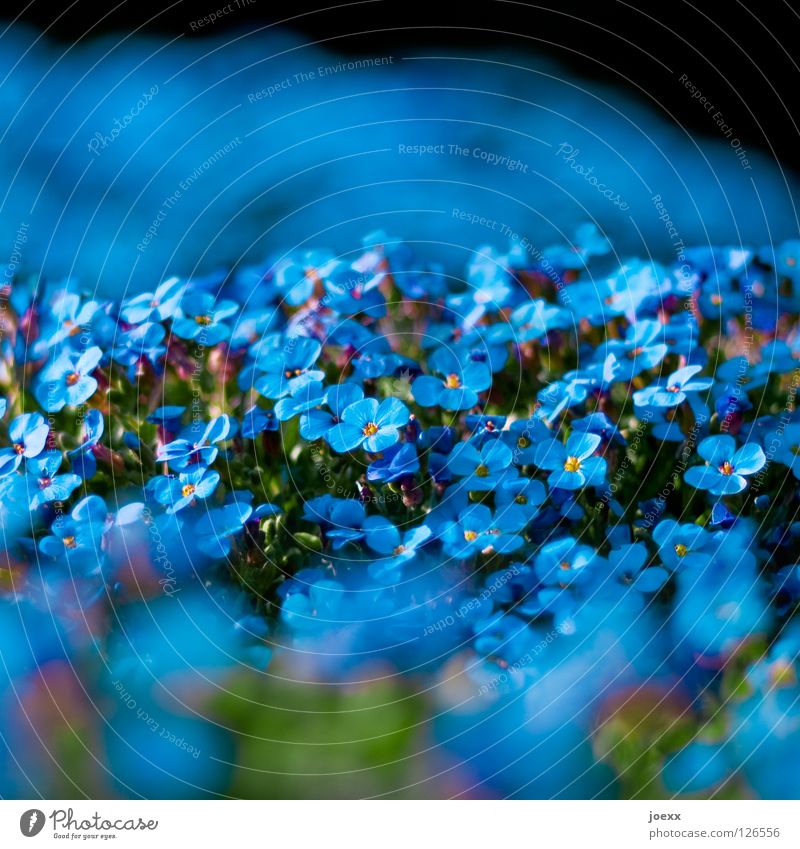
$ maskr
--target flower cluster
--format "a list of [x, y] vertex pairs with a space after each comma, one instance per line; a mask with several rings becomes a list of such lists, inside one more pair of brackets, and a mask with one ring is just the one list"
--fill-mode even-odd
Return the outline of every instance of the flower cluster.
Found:
[[[259, 668], [301, 661], [316, 676], [339, 681], [376, 656], [402, 674], [427, 674], [447, 692], [454, 660], [500, 740], [499, 703], [536, 716], [513, 716], [520, 746], [532, 748], [558, 715], [572, 731], [561, 739], [565, 751], [594, 734], [611, 738], [625, 711], [610, 710], [618, 693], [676, 687], [695, 715], [691, 734], [664, 736], [659, 779], [676, 792], [702, 792], [736, 776], [769, 796], [752, 766], [737, 772], [770, 733], [743, 735], [736, 717], [774, 714], [774, 686], [797, 691], [797, 640], [788, 638], [800, 597], [797, 560], [800, 417], [793, 400], [800, 381], [800, 242], [771, 250], [695, 249], [676, 266], [632, 261], [615, 268], [606, 238], [584, 225], [569, 252], [556, 245], [531, 256], [482, 248], [459, 283], [382, 233], [371, 234], [354, 260], [318, 250], [273, 258], [258, 267], [191, 280], [176, 278], [121, 301], [88, 298], [62, 285], [16, 283], [3, 294], [0, 364], [0, 513], [5, 545], [1, 605], [28, 605], [55, 618], [65, 634], [88, 628], [91, 644], [111, 638], [117, 607], [198, 590], [213, 594], [237, 630], [229, 658]], [[497, 757], [462, 729], [458, 711], [442, 729], [442, 740], [456, 739], [495, 792], [516, 792]], [[586, 793], [601, 792], [600, 766], [627, 780], [619, 749], [595, 742], [589, 765], [575, 762]], [[752, 682], [746, 702], [719, 692], [719, 676], [736, 667]], [[87, 649], [86, 634], [69, 640], [76, 652]], [[561, 792], [534, 782], [530, 793]], [[750, 663], [735, 665], [745, 647]]]

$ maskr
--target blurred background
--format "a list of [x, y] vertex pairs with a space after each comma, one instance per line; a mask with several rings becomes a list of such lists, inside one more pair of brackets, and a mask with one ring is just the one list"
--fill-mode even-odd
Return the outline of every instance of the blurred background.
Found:
[[[618, 254], [673, 259], [677, 243], [765, 243], [796, 236], [797, 128], [793, 117], [797, 67], [789, 48], [798, 17], [788, 5], [772, 4], [755, 15], [740, 3], [725, 11], [724, 22], [713, 4], [669, 3], [645, 11], [615, 1], [597, 4], [483, 2], [453, 11], [421, 3], [357, 2], [321, 10], [300, 4], [285, 8], [253, 0], [157, 4], [124, 2], [109, 11], [80, 0], [61, 12], [42, 2], [6, 6], [0, 56], [2, 223], [5, 253], [29, 272], [52, 278], [75, 277], [86, 290], [112, 294], [152, 285], [173, 272], [189, 276], [320, 244], [345, 255], [376, 227], [416, 243], [418, 250], [460, 270], [468, 250], [485, 242], [503, 248], [515, 237], [537, 249], [571, 240], [576, 222], [592, 218], [609, 235]], [[21, 226], [27, 241], [19, 259], [14, 252]]]

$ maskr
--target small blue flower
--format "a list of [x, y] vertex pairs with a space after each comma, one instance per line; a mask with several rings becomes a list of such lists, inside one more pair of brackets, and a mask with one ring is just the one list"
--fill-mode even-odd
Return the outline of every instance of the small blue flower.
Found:
[[461, 511], [456, 522], [452, 522], [443, 530], [441, 537], [445, 552], [456, 559], [466, 559], [481, 551], [490, 550], [502, 555], [519, 549], [524, 543], [524, 538], [517, 533], [526, 526], [526, 517], [521, 510], [513, 506], [505, 508], [494, 516], [487, 506], [480, 504], [474, 504]]
[[86, 414], [83, 424], [84, 433], [82, 443], [76, 448], [66, 453], [72, 464], [73, 470], [85, 480], [91, 479], [96, 474], [96, 462], [94, 450], [103, 435], [105, 426], [103, 416], [99, 410], [91, 409]]
[[310, 380], [306, 382], [296, 382], [293, 386], [289, 396], [281, 398], [275, 406], [275, 416], [281, 422], [290, 420], [296, 416], [322, 404], [324, 400], [325, 390], [322, 382]]
[[77, 474], [68, 473], [60, 475], [56, 474], [62, 463], [62, 455], [60, 451], [47, 451], [35, 458], [26, 461], [26, 475], [14, 478], [14, 490], [27, 500], [31, 510], [36, 509], [44, 504], [55, 501], [65, 501], [81, 483], [81, 479]]
[[160, 284], [154, 292], [145, 292], [123, 301], [120, 314], [123, 320], [129, 324], [141, 324], [151, 321], [162, 321], [171, 317], [176, 313], [186, 286], [185, 282], [176, 277], [172, 277]]
[[210, 421], [202, 431], [195, 432], [196, 424], [188, 426], [179, 438], [161, 447], [156, 459], [168, 463], [173, 470], [182, 471], [191, 464], [198, 463], [207, 467], [214, 462], [219, 452], [216, 444], [233, 438], [238, 430], [238, 422], [229, 415], [225, 414]]
[[758, 445], [751, 443], [746, 444], [737, 450], [735, 438], [725, 434], [706, 438], [698, 446], [698, 454], [708, 462], [706, 466], [695, 466], [687, 470], [685, 474], [686, 482], [697, 489], [706, 490], [715, 495], [730, 495], [738, 493], [745, 489], [747, 481], [745, 477], [756, 473], [764, 466], [766, 459], [762, 448]]
[[209, 292], [193, 292], [190, 297], [184, 297], [181, 303], [180, 315], [173, 318], [172, 328], [175, 335], [183, 339], [197, 341], [207, 347], [211, 347], [229, 338], [232, 330], [223, 322], [237, 313], [239, 309], [238, 304], [231, 300], [218, 300]]
[[637, 542], [624, 545], [609, 552], [608, 561], [613, 574], [625, 585], [629, 585], [642, 593], [649, 594], [656, 592], [664, 585], [669, 578], [669, 572], [664, 568], [657, 566], [644, 569], [649, 556], [646, 546], [642, 543]]
[[695, 365], [682, 368], [674, 372], [663, 381], [634, 393], [633, 397], [635, 405], [644, 406], [653, 406], [661, 408], [669, 408], [677, 406], [686, 401], [689, 393], [696, 393], [709, 390], [713, 383], [713, 378], [696, 378], [695, 375], [701, 370], [701, 366]]
[[492, 379], [490, 369], [483, 363], [470, 362], [464, 363], [449, 349], [443, 347], [436, 350], [430, 358], [429, 363], [432, 371], [443, 376], [439, 378], [424, 375], [416, 378], [412, 385], [412, 392], [417, 403], [424, 407], [439, 406], [446, 410], [457, 411], [471, 408], [477, 404], [479, 394], [491, 386]]
[[368, 269], [363, 270], [339, 261], [333, 261], [320, 270], [327, 296], [326, 304], [336, 313], [351, 316], [363, 313], [373, 318], [379, 318], [386, 313], [385, 299], [378, 288], [387, 275], [381, 272], [374, 273]]
[[[253, 508], [248, 504], [240, 501], [236, 501], [217, 508], [213, 508], [204, 512], [193, 526], [193, 537], [199, 551], [216, 560], [229, 557], [232, 545], [232, 537], [240, 532], [253, 513]], [[170, 514], [171, 518], [178, 520], [174, 515]]]
[[[214, 493], [221, 477], [218, 472], [200, 466], [190, 471], [180, 473], [177, 478], [168, 478], [164, 475], [166, 485], [157, 488], [155, 494], [156, 500], [167, 508], [167, 513], [176, 513], [193, 504], [196, 499], [204, 500]], [[154, 477], [153, 482], [160, 479]]]
[[764, 444], [770, 452], [773, 459], [789, 468], [795, 477], [800, 479], [800, 424], [790, 423], [781, 430], [770, 431], [764, 437]]
[[385, 450], [382, 457], [372, 462], [367, 469], [367, 480], [388, 483], [412, 476], [419, 470], [420, 466], [416, 449], [413, 443], [404, 443], [399, 445], [395, 445]]
[[574, 323], [574, 319], [569, 311], [559, 306], [554, 306], [541, 299], [536, 299], [516, 308], [511, 314], [509, 330], [511, 340], [518, 344], [537, 340], [552, 330], [570, 328]]
[[628, 381], [642, 372], [651, 369], [662, 361], [667, 352], [667, 347], [663, 342], [663, 327], [659, 321], [640, 319], [629, 325], [624, 340], [612, 340], [607, 342], [604, 351], [598, 351], [598, 357], [604, 359], [610, 353], [616, 357], [618, 364], [617, 381]]
[[256, 370], [263, 373], [255, 379], [254, 387], [263, 396], [270, 399], [279, 399], [291, 394], [295, 387], [313, 381], [322, 381], [324, 375], [322, 371], [313, 368], [322, 350], [319, 341], [306, 337], [292, 337], [287, 339], [282, 349], [268, 351], [256, 359]]
[[364, 540], [371, 549], [384, 557], [371, 563], [368, 570], [371, 577], [380, 583], [389, 585], [398, 583], [403, 567], [415, 559], [419, 550], [429, 541], [432, 535], [431, 529], [423, 525], [405, 531], [402, 535], [393, 523], [379, 516], [368, 517], [364, 524]]
[[519, 420], [512, 422], [506, 431], [501, 434], [501, 439], [512, 451], [512, 462], [519, 467], [534, 463], [537, 444], [542, 441], [552, 438], [552, 433], [542, 420], [534, 415], [527, 419]]
[[538, 480], [521, 477], [514, 479], [508, 479], [501, 482], [495, 493], [495, 501], [498, 514], [502, 513], [507, 506], [514, 505], [525, 515], [527, 521], [531, 521], [537, 514], [539, 506], [545, 501], [546, 493], [544, 485]]
[[565, 585], [584, 580], [597, 555], [592, 547], [578, 543], [570, 536], [544, 544], [534, 562], [535, 573], [541, 582], [547, 585]]
[[356, 542], [364, 537], [363, 525], [366, 518], [364, 506], [360, 501], [353, 499], [342, 499], [326, 494], [305, 502], [303, 519], [320, 525], [326, 537], [332, 541], [332, 546], [336, 551], [349, 542]]
[[660, 558], [663, 564], [672, 569], [698, 568], [706, 565], [708, 561], [708, 553], [713, 550], [713, 537], [699, 525], [691, 523], [680, 524], [672, 519], [664, 519], [653, 530], [653, 541], [658, 545]]
[[242, 436], [246, 439], [254, 439], [259, 433], [275, 431], [279, 429], [279, 422], [273, 410], [266, 410], [257, 406], [253, 406], [245, 412], [242, 421], [242, 426], [241, 430]]
[[397, 398], [387, 398], [380, 402], [374, 398], [366, 398], [349, 405], [342, 413], [341, 422], [332, 427], [327, 436], [330, 445], [337, 453], [344, 453], [360, 446], [370, 453], [379, 453], [400, 440], [398, 430], [409, 421], [409, 409]]
[[155, 424], [162, 428], [168, 432], [176, 432], [180, 429], [181, 419], [186, 409], [184, 406], [168, 405], [157, 408], [145, 418], [148, 423]]
[[467, 491], [493, 491], [504, 477], [516, 476], [516, 470], [511, 470], [512, 460], [512, 450], [498, 438], [484, 442], [480, 448], [474, 438], [469, 441], [458, 443], [450, 455], [447, 464], [448, 468], [453, 475], [463, 478], [458, 487]]
[[535, 458], [536, 465], [551, 472], [547, 480], [551, 487], [568, 490], [575, 490], [587, 486], [600, 486], [605, 478], [607, 464], [604, 458], [592, 456], [601, 444], [601, 437], [595, 434], [578, 432], [571, 435], [564, 445], [555, 438], [541, 443], [537, 446]]
[[41, 371], [35, 392], [36, 397], [41, 406], [48, 412], [58, 412], [65, 406], [78, 406], [88, 400], [96, 391], [98, 384], [96, 379], [90, 375], [97, 367], [103, 355], [100, 347], [95, 346], [89, 348], [82, 354], [66, 349], [49, 365]]
[[49, 433], [49, 427], [40, 413], [29, 413], [18, 416], [12, 420], [9, 426], [9, 437], [11, 441], [11, 447], [0, 450], [0, 476], [12, 473], [18, 469], [24, 458], [29, 459], [37, 456], [44, 450]]
[[141, 374], [143, 364], [149, 362], [155, 371], [160, 372], [160, 361], [166, 352], [166, 346], [162, 344], [166, 334], [165, 328], [160, 323], [146, 323], [115, 335], [114, 344], [111, 355], [114, 360], [128, 369], [128, 377], [131, 382], [136, 382], [137, 377]]
[[341, 420], [342, 414], [347, 407], [363, 399], [364, 393], [360, 386], [351, 382], [346, 382], [328, 387], [322, 399], [331, 412], [320, 409], [310, 409], [300, 416], [300, 433], [303, 438], [309, 441], [314, 441], [323, 438], [327, 439], [331, 431]]

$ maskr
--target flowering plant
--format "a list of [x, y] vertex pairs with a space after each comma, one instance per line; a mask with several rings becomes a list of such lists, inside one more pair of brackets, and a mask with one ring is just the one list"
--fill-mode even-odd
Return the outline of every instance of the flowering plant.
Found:
[[[0, 516], [4, 538], [0, 631], [5, 668], [29, 689], [42, 680], [81, 703], [76, 681], [52, 680], [54, 667], [89, 670], [101, 723], [82, 711], [81, 736], [104, 735], [117, 793], [260, 793], [243, 776], [259, 755], [227, 750], [253, 730], [230, 681], [211, 707], [220, 676], [253, 675], [258, 688], [272, 677], [340, 684], [375, 679], [366, 689], [381, 703], [385, 675], [412, 699], [438, 745], [470, 765], [482, 792], [541, 796], [658, 793], [800, 795], [797, 774], [772, 775], [773, 754], [800, 751], [797, 714], [798, 493], [796, 480], [800, 419], [793, 402], [800, 372], [797, 277], [788, 273], [800, 243], [782, 245], [780, 265], [762, 251], [694, 250], [684, 263], [612, 266], [607, 241], [586, 225], [571, 253], [556, 245], [532, 258], [483, 250], [469, 265], [465, 281], [442, 291], [442, 276], [385, 234], [372, 234], [354, 261], [307, 254], [279, 258], [254, 269], [198, 279], [173, 278], [121, 302], [87, 297], [64, 286], [19, 279], [2, 293]], [[194, 694], [191, 717], [155, 692], [178, 674], [188, 675]], [[393, 716], [385, 732], [402, 753], [404, 720]], [[26, 780], [11, 768], [2, 795], [24, 793]], [[127, 764], [120, 739], [133, 740], [147, 755]], [[20, 716], [17, 706], [0, 719], [4, 737]], [[210, 718], [215, 710], [234, 718], [218, 727]]]

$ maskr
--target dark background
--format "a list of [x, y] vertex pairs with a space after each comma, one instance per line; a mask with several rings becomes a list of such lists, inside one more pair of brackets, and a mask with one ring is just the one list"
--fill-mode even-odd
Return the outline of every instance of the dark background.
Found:
[[[495, 0], [448, 5], [414, 0], [377, 0], [349, 3], [303, 3], [277, 4], [264, 0], [238, 0], [239, 7], [208, 29], [209, 36], [276, 24], [290, 29], [310, 40], [324, 40], [329, 48], [350, 55], [403, 49], [436, 48], [472, 52], [487, 47], [526, 47], [553, 57], [583, 76], [616, 84], [645, 99], [655, 100], [689, 130], [706, 135], [716, 131], [709, 116], [674, 80], [683, 72], [708, 96], [736, 129], [744, 147], [772, 152], [785, 165], [800, 168], [798, 128], [793, 115], [800, 83], [800, 70], [794, 56], [800, 43], [800, 16], [796, 7], [782, 0], [741, 3], [736, 0], [690, 3], [679, 0], [633, 4], [612, 0], [591, 3], [562, 0], [536, 4]], [[203, 39], [203, 32], [191, 33], [186, 23], [227, 5], [225, 0], [156, 3], [126, 0], [112, 8], [99, 8], [96, 0], [78, 0], [64, 10], [46, 0], [26, 4], [3, 3], [4, 14], [46, 29], [49, 36], [67, 42], [105, 34], [141, 31]]]

